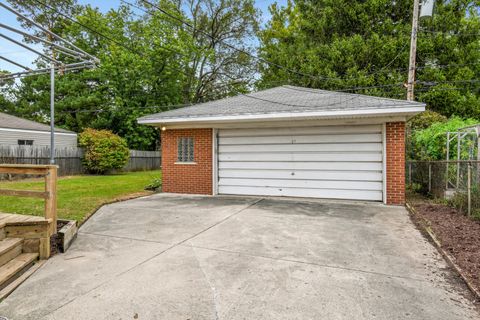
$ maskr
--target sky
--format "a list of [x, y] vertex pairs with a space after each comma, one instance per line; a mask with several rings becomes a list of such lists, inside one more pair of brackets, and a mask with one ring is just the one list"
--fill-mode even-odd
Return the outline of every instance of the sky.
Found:
[[[33, 53], [25, 49], [2, 38], [0, 38], [0, 55], [21, 64], [21, 65], [34, 68], [33, 63], [37, 56]], [[113, 8], [117, 8], [121, 4], [121, 0], [78, 0], [79, 3], [84, 5], [89, 4], [94, 7], [98, 7], [103, 13]], [[283, 6], [287, 4], [287, 0], [255, 0], [257, 8], [261, 10], [263, 23], [269, 20], [270, 16], [268, 9], [269, 5], [275, 2], [280, 5]], [[0, 20], [2, 23], [15, 28], [21, 28], [18, 21], [16, 20], [16, 16], [3, 8], [0, 7]], [[16, 72], [23, 71], [22, 68], [16, 66], [2, 60], [0, 60], [0, 70], [7, 70], [11, 72]], [[0, 32], [16, 40], [21, 41], [23, 37], [7, 30], [0, 28]], [[4, 0], [0, 0], [1, 3], [9, 4]], [[42, 47], [38, 46], [38, 48], [40, 52]]]

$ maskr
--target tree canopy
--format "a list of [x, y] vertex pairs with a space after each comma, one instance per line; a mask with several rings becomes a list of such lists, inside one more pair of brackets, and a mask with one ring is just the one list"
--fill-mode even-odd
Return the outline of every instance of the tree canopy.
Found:
[[[370, 0], [360, 1], [338, 0], [291, 0], [285, 8], [273, 4], [270, 8], [272, 18], [260, 35], [260, 53], [263, 58], [298, 72], [294, 73], [270, 64], [261, 64], [261, 87], [268, 87], [270, 83], [282, 80], [297, 85], [404, 99], [406, 92], [404, 85], [407, 80], [413, 1], [401, 0]], [[436, 0], [434, 17], [421, 19], [418, 37], [416, 89], [416, 99], [427, 103], [427, 107], [448, 117], [454, 115], [480, 119], [480, 2], [464, 0]]]
[[[173, 0], [125, 1], [117, 8], [104, 13], [89, 5], [81, 5], [75, 0], [35, 0], [17, 1], [9, 0], [11, 4], [33, 19], [101, 60], [97, 68], [56, 75], [56, 125], [79, 132], [89, 127], [109, 130], [125, 138], [131, 149], [153, 149], [157, 147], [158, 133], [155, 129], [137, 124], [136, 119], [141, 116], [181, 106], [288, 83], [302, 86], [405, 99], [411, 27], [412, 0], [290, 0], [284, 8], [274, 3], [270, 7], [271, 19], [261, 28], [261, 17], [254, 0]], [[436, 0], [434, 16], [420, 21], [417, 56], [416, 99], [427, 103], [429, 109], [447, 117], [455, 116], [480, 119], [480, 1], [456, 0]], [[49, 121], [49, 75], [38, 75], [0, 84], [0, 111], [44, 122]], [[56, 53], [60, 60], [70, 62], [70, 57]], [[44, 61], [37, 60], [38, 67], [46, 66]], [[32, 27], [31, 32], [44, 36]]]
[[[89, 53], [98, 57], [102, 63], [96, 69], [79, 71], [56, 76], [56, 125], [79, 132], [88, 127], [110, 130], [126, 139], [130, 149], [155, 149], [159, 133], [153, 128], [137, 124], [136, 119], [143, 115], [163, 111], [171, 107], [218, 98], [244, 91], [254, 78], [253, 63], [248, 55], [229, 47], [234, 46], [245, 52], [254, 51], [245, 39], [254, 36], [258, 28], [258, 12], [253, 5], [253, 0], [188, 0], [184, 2], [171, 0], [149, 1], [153, 6], [141, 1], [131, 5], [125, 4], [104, 14], [90, 6], [79, 6], [75, 0], [42, 1], [52, 6], [40, 7], [36, 0], [21, 2], [11, 1], [26, 14]], [[47, 121], [49, 117], [50, 80], [48, 75], [24, 77], [18, 84], [11, 82], [1, 88], [0, 110], [38, 121]], [[60, 61], [69, 62], [69, 57], [60, 55]], [[157, 7], [166, 10], [170, 15], [163, 14]], [[193, 29], [181, 22], [186, 21]]]

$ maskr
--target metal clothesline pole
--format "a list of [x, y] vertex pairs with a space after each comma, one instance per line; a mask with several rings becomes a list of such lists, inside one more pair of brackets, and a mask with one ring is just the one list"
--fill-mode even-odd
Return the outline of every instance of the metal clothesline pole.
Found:
[[26, 16], [22, 14], [13, 8], [5, 4], [0, 2], [0, 6], [14, 14], [18, 17], [30, 23], [46, 33], [47, 34], [56, 39], [70, 46], [80, 53], [89, 58], [96, 63], [99, 63], [100, 61], [98, 58], [90, 54], [76, 46], [72, 43], [54, 33]]
[[51, 143], [50, 154], [50, 164], [55, 164], [55, 116], [54, 118], [55, 112], [55, 65], [52, 61], [51, 65], [50, 76], [51, 87], [50, 98], [50, 131], [51, 129], [50, 136]]

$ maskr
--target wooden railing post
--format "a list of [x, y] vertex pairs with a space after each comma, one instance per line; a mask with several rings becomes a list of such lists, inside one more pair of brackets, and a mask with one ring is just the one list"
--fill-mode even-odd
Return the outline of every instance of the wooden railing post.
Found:
[[48, 167], [47, 173], [45, 176], [45, 191], [48, 195], [45, 201], [45, 219], [52, 219], [50, 234], [57, 234], [57, 212], [56, 214], [57, 208], [57, 166], [53, 165]]

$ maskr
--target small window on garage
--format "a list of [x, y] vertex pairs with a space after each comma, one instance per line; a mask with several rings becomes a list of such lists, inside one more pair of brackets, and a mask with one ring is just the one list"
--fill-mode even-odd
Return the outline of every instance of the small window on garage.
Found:
[[178, 139], [178, 148], [177, 152], [178, 154], [177, 161], [180, 162], [194, 162], [194, 141], [192, 137], [182, 137]]
[[33, 140], [18, 140], [18, 145], [25, 145], [29, 146], [33, 145]]

